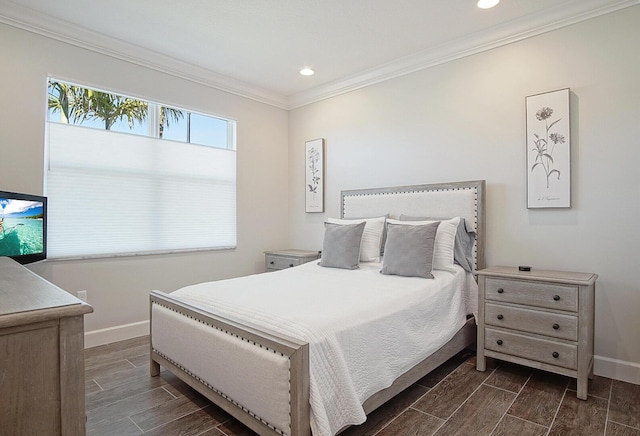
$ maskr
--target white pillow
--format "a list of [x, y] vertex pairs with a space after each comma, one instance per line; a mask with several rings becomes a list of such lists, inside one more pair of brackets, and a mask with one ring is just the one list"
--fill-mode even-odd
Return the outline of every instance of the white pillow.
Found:
[[[457, 230], [460, 221], [460, 217], [455, 217], [451, 219], [440, 221], [437, 231], [435, 241], [434, 254], [433, 269], [456, 272], [454, 265], [454, 247]], [[422, 225], [437, 222], [432, 220], [426, 221], [403, 221], [388, 219], [387, 222], [395, 224], [410, 225]]]
[[360, 261], [366, 262], [369, 261], [374, 261], [376, 262], [380, 260], [380, 253], [382, 237], [385, 225], [386, 217], [375, 217], [377, 218], [355, 219], [342, 219], [328, 218], [327, 222], [335, 224], [346, 225], [365, 222], [365, 228], [362, 237], [360, 252]]

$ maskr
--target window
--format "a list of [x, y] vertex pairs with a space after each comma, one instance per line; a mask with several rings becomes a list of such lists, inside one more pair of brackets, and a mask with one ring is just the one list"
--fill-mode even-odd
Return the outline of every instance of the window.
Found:
[[236, 177], [235, 122], [228, 120], [49, 79], [48, 90], [47, 155], [46, 190], [49, 201], [48, 232], [49, 238], [48, 251], [51, 258], [104, 256], [209, 249], [233, 248], [236, 244]]

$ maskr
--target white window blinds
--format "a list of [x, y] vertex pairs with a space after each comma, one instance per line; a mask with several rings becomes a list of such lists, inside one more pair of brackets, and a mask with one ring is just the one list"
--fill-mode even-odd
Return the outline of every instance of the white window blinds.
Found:
[[233, 248], [236, 244], [236, 153], [231, 150], [56, 123], [48, 123], [48, 169], [46, 177], [48, 204], [48, 253], [51, 258], [86, 257], [151, 253], [189, 250]]

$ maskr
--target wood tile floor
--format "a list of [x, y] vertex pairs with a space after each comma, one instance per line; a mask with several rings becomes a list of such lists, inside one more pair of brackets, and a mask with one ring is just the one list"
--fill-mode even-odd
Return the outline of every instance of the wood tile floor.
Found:
[[[588, 401], [577, 400], [575, 396], [575, 381], [569, 378], [532, 370], [525, 367], [494, 361], [484, 374], [475, 370], [475, 355], [471, 352], [462, 352], [371, 414], [363, 425], [347, 429], [342, 436], [367, 435], [389, 436], [394, 435], [575, 435], [640, 436], [640, 386], [596, 376], [590, 383]], [[255, 434], [165, 370], [159, 377], [149, 377], [149, 363], [148, 336], [85, 350], [87, 422], [87, 435], [168, 435], [241, 436]]]

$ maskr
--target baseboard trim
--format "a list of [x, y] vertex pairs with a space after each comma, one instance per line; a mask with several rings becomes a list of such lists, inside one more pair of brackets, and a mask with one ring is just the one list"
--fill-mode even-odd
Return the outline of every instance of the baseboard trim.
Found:
[[90, 348], [111, 343], [125, 340], [147, 335], [149, 335], [150, 327], [149, 321], [138, 322], [102, 329], [85, 332], [85, 348]]
[[600, 356], [594, 356], [594, 374], [634, 384], [640, 385], [640, 364], [631, 362], [618, 360]]

